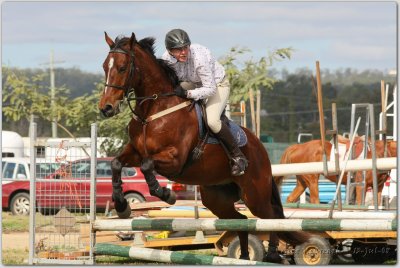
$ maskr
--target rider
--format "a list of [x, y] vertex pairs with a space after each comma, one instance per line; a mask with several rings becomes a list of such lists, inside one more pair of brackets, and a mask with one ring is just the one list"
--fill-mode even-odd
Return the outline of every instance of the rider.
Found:
[[166, 60], [172, 67], [175, 71], [181, 83], [175, 90], [175, 95], [186, 98], [197, 100], [204, 99], [206, 104], [207, 122], [210, 129], [226, 147], [229, 152], [232, 161], [231, 173], [235, 176], [243, 175], [248, 163], [246, 158], [239, 148], [236, 140], [231, 133], [227, 124], [221, 121], [221, 115], [224, 110], [229, 97], [230, 89], [229, 82], [225, 75], [224, 67], [214, 59], [209, 49], [199, 44], [192, 44], [187, 33], [181, 29], [173, 29], [166, 34], [165, 40], [165, 44], [167, 51], [162, 55], [162, 59]]

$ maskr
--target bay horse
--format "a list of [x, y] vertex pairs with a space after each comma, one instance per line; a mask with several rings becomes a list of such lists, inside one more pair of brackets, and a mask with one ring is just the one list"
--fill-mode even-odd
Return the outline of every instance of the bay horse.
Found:
[[[321, 162], [323, 153], [321, 144], [321, 140], [312, 140], [304, 143], [291, 145], [287, 148], [282, 155], [280, 162], [282, 164], [298, 163], [317, 162]], [[296, 175], [296, 185], [292, 192], [288, 196], [286, 202], [291, 203], [296, 202], [302, 193], [309, 187], [310, 193], [310, 203], [319, 204], [319, 194], [318, 183], [320, 174], [305, 174], [301, 175]], [[388, 171], [377, 171], [378, 197], [379, 203], [385, 180], [388, 178]], [[397, 157], [397, 141], [387, 141], [387, 157]], [[369, 187], [372, 187], [373, 183], [373, 177], [372, 170], [367, 170], [365, 177], [365, 193]], [[375, 142], [376, 150], [376, 157], [380, 158], [384, 156], [384, 146], [383, 141], [378, 140]], [[356, 185], [356, 204], [360, 205], [362, 202], [362, 187]], [[329, 162], [331, 154], [331, 151], [333, 147], [332, 143], [326, 140], [325, 144], [327, 159]], [[274, 179], [278, 186], [280, 187], [285, 176], [275, 176]], [[355, 172], [355, 181], [358, 182], [362, 181], [362, 171]], [[326, 176], [326, 178], [333, 182], [336, 182], [336, 175]], [[342, 184], [346, 185], [347, 181], [347, 172], [343, 175]], [[362, 140], [358, 137], [356, 137], [354, 144], [358, 143], [362, 147]], [[370, 160], [372, 156], [372, 152], [368, 149], [367, 156]]]
[[[199, 131], [197, 115], [191, 101], [177, 96], [172, 92], [179, 82], [175, 72], [163, 61], [154, 56], [154, 38], [147, 38], [137, 41], [134, 33], [129, 37], [117, 37], [114, 42], [105, 32], [105, 38], [110, 50], [103, 64], [105, 75], [105, 85], [98, 106], [104, 117], [112, 117], [120, 112], [120, 104], [128, 98], [135, 101], [136, 105], [132, 108], [132, 118], [128, 126], [129, 141], [123, 148], [121, 153], [112, 160], [112, 179], [113, 191], [112, 198], [119, 218], [129, 218], [131, 210], [122, 193], [121, 167], [140, 166], [150, 190], [151, 194], [170, 204], [176, 203], [175, 194], [169, 189], [160, 186], [154, 175], [156, 172], [176, 182], [193, 185], [199, 185], [203, 204], [213, 213], [222, 219], [246, 219], [247, 217], [235, 210], [235, 203], [241, 199], [252, 213], [261, 219], [283, 219], [284, 215], [278, 189], [272, 178], [270, 159], [262, 143], [252, 132], [244, 128], [248, 141], [241, 149], [250, 163], [244, 175], [235, 177], [231, 175], [229, 161], [222, 147], [218, 144], [206, 144], [200, 159], [190, 162], [193, 150], [199, 141]], [[303, 232], [275, 232], [270, 234], [270, 249], [277, 245], [279, 238], [295, 246], [308, 241], [310, 234]], [[248, 242], [248, 233], [241, 230], [238, 234], [240, 242], [242, 259], [249, 259]], [[133, 92], [134, 98], [130, 97]]]

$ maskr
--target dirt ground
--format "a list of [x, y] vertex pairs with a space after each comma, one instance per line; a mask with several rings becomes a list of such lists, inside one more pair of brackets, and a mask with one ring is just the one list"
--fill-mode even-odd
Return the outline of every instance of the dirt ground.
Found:
[[29, 233], [27, 232], [18, 232], [16, 233], [2, 233], [2, 249], [22, 249], [29, 248]]

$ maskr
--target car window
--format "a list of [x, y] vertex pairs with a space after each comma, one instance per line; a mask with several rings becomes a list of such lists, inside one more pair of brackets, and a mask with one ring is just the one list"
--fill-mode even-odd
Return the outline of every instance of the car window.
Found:
[[127, 177], [132, 177], [136, 175], [137, 173], [135, 169], [131, 167], [126, 167], [122, 169], [122, 176]]
[[102, 177], [111, 177], [112, 175], [111, 166], [111, 162], [109, 161], [98, 161], [96, 170], [97, 176]]
[[3, 178], [6, 179], [12, 179], [13, 177], [14, 172], [16, 165], [15, 163], [9, 163], [9, 162], [4, 165], [3, 166]]
[[81, 162], [76, 162], [71, 164], [71, 178], [90, 178], [90, 162], [88, 161], [79, 161]]
[[60, 168], [61, 165], [57, 163], [37, 163], [36, 166], [36, 177], [39, 178], [44, 178], [50, 175]]
[[22, 174], [26, 176], [27, 178], [27, 173], [24, 165], [22, 164], [18, 164], [17, 174]]

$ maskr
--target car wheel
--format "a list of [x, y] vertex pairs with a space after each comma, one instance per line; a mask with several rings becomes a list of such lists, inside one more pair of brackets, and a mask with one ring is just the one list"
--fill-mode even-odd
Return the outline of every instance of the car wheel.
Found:
[[313, 236], [306, 242], [302, 244], [295, 247], [294, 258], [296, 265], [328, 265], [332, 257], [332, 252], [331, 247], [328, 241], [324, 238], [316, 236]]
[[[257, 261], [263, 261], [263, 259], [265, 255], [265, 248], [262, 242], [257, 236], [250, 234], [248, 236], [248, 244], [249, 256], [250, 260]], [[236, 237], [229, 245], [228, 247], [227, 256], [231, 258], [239, 259], [241, 254], [240, 247], [239, 237]]]
[[17, 193], [12, 199], [10, 204], [10, 208], [13, 215], [29, 215], [30, 207], [30, 195], [27, 193]]
[[145, 200], [143, 196], [137, 193], [129, 193], [125, 195], [125, 196], [126, 201], [127, 199], [128, 205], [136, 203], [140, 203], [145, 202]]

